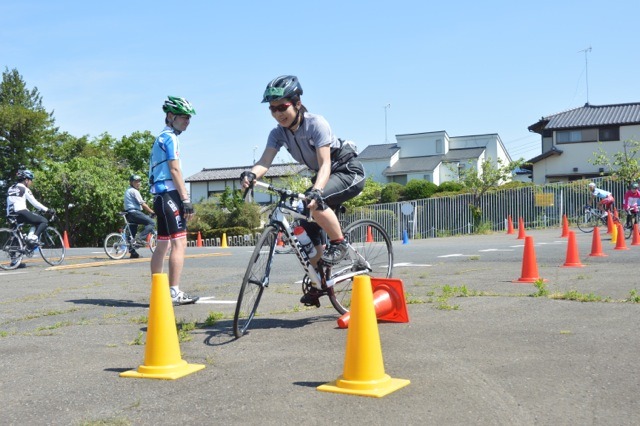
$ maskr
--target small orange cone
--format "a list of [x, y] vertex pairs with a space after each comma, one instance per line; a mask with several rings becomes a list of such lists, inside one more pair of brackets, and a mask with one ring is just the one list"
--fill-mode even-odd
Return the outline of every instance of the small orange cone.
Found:
[[621, 223], [618, 222], [616, 226], [617, 230], [617, 233], [616, 246], [613, 250], [629, 250], [629, 249], [626, 245], [624, 233], [624, 231]]
[[138, 370], [132, 370], [120, 373], [120, 377], [141, 378], [174, 380], [205, 368], [205, 365], [195, 364], [189, 364], [181, 358], [178, 337], [167, 274], [153, 274], [147, 328], [147, 337], [145, 347], [144, 365], [139, 366]]
[[66, 229], [63, 233], [63, 244], [64, 248], [69, 249], [70, 247], [68, 239], [68, 235]]
[[[372, 288], [376, 317], [378, 321], [386, 321], [400, 323], [405, 323], [409, 322], [408, 313], [404, 293], [402, 279], [380, 278], [370, 277]], [[348, 328], [350, 316], [350, 311], [340, 317], [337, 321], [339, 328]]]
[[569, 231], [568, 236], [568, 240], [566, 260], [562, 266], [565, 267], [585, 267], [581, 262], [579, 257], [577, 243], [574, 231]]
[[515, 233], [514, 229], [511, 215], [508, 215], [507, 220], [507, 235], [510, 235]]
[[607, 214], [607, 234], [612, 234], [613, 231], [614, 233], [614, 227], [612, 218], [611, 214]]
[[634, 224], [632, 234], [632, 241], [631, 246], [640, 245], [640, 233], [638, 229], [638, 223]]
[[282, 232], [279, 232], [277, 236], [277, 244], [278, 246], [283, 247], [284, 245], [284, 243], [282, 239]]
[[526, 235], [525, 230], [524, 221], [522, 217], [520, 217], [519, 220], [518, 231], [518, 235], [517, 239], [525, 239]]
[[562, 225], [562, 231], [561, 238], [568, 237], [569, 233], [569, 229], [568, 220], [566, 214], [563, 214]]
[[592, 242], [592, 247], [591, 252], [588, 256], [597, 257], [604, 257], [608, 256], [607, 254], [603, 253], [602, 248], [600, 234], [599, 227], [594, 227]]
[[198, 247], [202, 247], [203, 245], [202, 236], [201, 238], [201, 233], [202, 232], [198, 231], [197, 238], [196, 246]]
[[541, 279], [546, 282], [547, 280], [539, 277], [533, 238], [532, 236], [525, 236], [525, 242], [523, 256], [522, 272], [520, 278], [511, 282], [518, 283], [533, 283]]
[[385, 373], [378, 329], [374, 309], [372, 288], [369, 276], [359, 275], [354, 278], [352, 292], [351, 319], [347, 334], [346, 350], [343, 374], [334, 381], [317, 387], [317, 390], [322, 391], [373, 397], [382, 397], [410, 384], [409, 380], [392, 378]]
[[374, 240], [373, 241], [372, 231], [370, 226], [367, 227], [366, 241], [364, 242], [373, 242]]

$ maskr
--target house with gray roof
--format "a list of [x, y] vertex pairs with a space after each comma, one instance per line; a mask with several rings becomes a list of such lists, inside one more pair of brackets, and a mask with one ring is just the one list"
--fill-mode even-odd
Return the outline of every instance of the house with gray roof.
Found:
[[528, 127], [529, 131], [540, 134], [542, 147], [541, 154], [529, 160], [533, 183], [540, 184], [558, 182], [565, 182], [601, 176], [610, 172], [606, 166], [591, 164], [595, 154], [602, 150], [610, 156], [618, 152], [623, 152], [629, 141], [640, 141], [640, 103], [613, 104], [607, 105], [591, 105], [587, 103], [581, 107], [544, 117], [537, 122]]
[[[199, 172], [185, 179], [190, 186], [190, 194], [192, 201], [198, 203], [212, 197], [216, 197], [223, 193], [226, 187], [230, 187], [232, 190], [241, 189], [240, 176], [243, 171], [251, 170], [252, 166], [245, 166], [241, 167], [215, 168], [204, 168]], [[295, 175], [309, 176], [309, 172], [306, 166], [295, 163], [287, 163], [285, 164], [272, 164], [262, 180], [276, 185], [281, 184], [284, 177]], [[273, 194], [255, 191], [254, 196], [255, 201], [262, 204], [267, 204], [276, 201]]]
[[366, 175], [376, 181], [384, 184], [394, 182], [404, 185], [412, 179], [426, 180], [438, 185], [446, 181], [457, 181], [459, 176], [459, 170], [470, 167], [480, 170], [480, 164], [485, 161], [497, 162], [498, 158], [504, 163], [509, 163], [511, 159], [498, 134], [485, 134], [462, 136], [449, 136], [446, 131], [431, 132], [396, 135], [397, 143], [373, 145], [367, 146], [358, 157], [364, 165]]

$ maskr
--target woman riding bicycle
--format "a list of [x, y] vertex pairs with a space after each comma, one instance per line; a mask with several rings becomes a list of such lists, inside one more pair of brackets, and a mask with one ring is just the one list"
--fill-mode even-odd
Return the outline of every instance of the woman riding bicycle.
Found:
[[[312, 178], [313, 185], [304, 193], [309, 201], [308, 207], [315, 222], [302, 224], [318, 252], [310, 261], [315, 266], [320, 258], [329, 263], [337, 263], [346, 255], [347, 247], [339, 222], [332, 208], [356, 196], [363, 190], [365, 182], [364, 169], [361, 163], [356, 159], [357, 153], [353, 144], [336, 138], [324, 116], [309, 113], [300, 100], [303, 90], [296, 76], [284, 75], [273, 79], [267, 86], [263, 96], [262, 103], [269, 103], [269, 109], [278, 125], [269, 134], [264, 152], [252, 169], [241, 174], [242, 186], [247, 189], [256, 180], [262, 178], [267, 172], [279, 150], [284, 146], [295, 160], [317, 173]], [[306, 305], [317, 305], [318, 296], [308, 292], [300, 301]], [[328, 249], [324, 253], [319, 226], [325, 230], [331, 243]]]
[[637, 215], [638, 211], [638, 203], [640, 200], [640, 194], [639, 185], [636, 183], [632, 183], [627, 190], [624, 195], [623, 202], [623, 208], [627, 213], [626, 227], [632, 227], [632, 219]]
[[591, 198], [591, 203], [593, 206], [593, 201], [597, 199], [597, 207], [601, 212], [603, 218], [607, 218], [607, 211], [611, 210], [615, 201], [612, 193], [601, 189], [597, 188], [595, 182], [590, 182], [588, 185]]

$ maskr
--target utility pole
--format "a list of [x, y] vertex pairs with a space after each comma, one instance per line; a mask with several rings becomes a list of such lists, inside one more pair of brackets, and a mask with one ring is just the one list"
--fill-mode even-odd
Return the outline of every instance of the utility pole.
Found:
[[388, 143], [387, 130], [387, 111], [390, 107], [390, 104], [388, 104], [384, 106], [385, 116], [385, 143]]
[[585, 67], [586, 83], [587, 103], [588, 105], [589, 101], [589, 91], [588, 70], [588, 60], [587, 53], [588, 53], [592, 51], [592, 47], [590, 45], [588, 48], [578, 51], [578, 53], [584, 52], [585, 58]]

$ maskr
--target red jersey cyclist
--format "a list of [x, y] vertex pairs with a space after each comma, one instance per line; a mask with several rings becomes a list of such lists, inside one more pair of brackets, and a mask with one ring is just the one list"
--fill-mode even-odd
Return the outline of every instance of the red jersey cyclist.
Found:
[[627, 212], [626, 227], [632, 227], [632, 220], [638, 212], [638, 202], [640, 202], [640, 194], [639, 185], [636, 183], [632, 183], [629, 187], [629, 189], [625, 192], [623, 202], [623, 209]]

